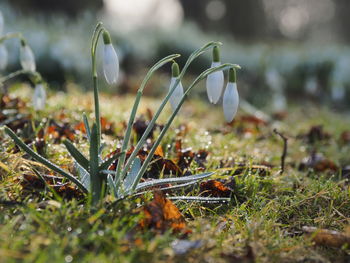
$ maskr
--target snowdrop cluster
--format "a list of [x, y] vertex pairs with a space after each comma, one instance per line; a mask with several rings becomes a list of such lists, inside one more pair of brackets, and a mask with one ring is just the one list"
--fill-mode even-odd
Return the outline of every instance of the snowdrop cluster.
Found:
[[38, 111], [44, 109], [46, 102], [46, 93], [45, 89], [44, 84], [40, 75], [36, 70], [36, 66], [34, 54], [32, 50], [28, 45], [26, 41], [20, 33], [10, 33], [5, 35], [3, 34], [4, 28], [4, 19], [0, 11], [0, 72], [6, 69], [8, 60], [8, 55], [7, 50], [3, 42], [8, 39], [13, 38], [20, 38], [20, 62], [22, 69], [12, 73], [10, 75], [6, 76], [0, 81], [0, 85], [3, 85], [2, 81], [10, 79], [21, 74], [28, 74], [33, 76], [33, 80], [35, 86], [32, 98], [32, 104], [34, 109]]
[[[237, 112], [238, 107], [239, 103], [239, 95], [237, 90], [236, 77], [236, 72], [234, 68], [229, 68], [229, 76], [227, 85], [223, 95], [223, 110], [226, 122], [230, 123], [234, 118]], [[209, 74], [206, 81], [207, 94], [209, 99], [210, 103], [217, 104], [222, 94], [224, 86], [224, 75], [223, 71], [216, 71], [216, 72]], [[216, 45], [213, 49], [213, 60], [211, 66], [211, 68], [217, 67], [221, 65], [219, 48]]]

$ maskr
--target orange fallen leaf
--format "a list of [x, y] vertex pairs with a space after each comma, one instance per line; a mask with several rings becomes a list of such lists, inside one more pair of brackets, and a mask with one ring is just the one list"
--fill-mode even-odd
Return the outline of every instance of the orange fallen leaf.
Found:
[[172, 230], [173, 232], [187, 234], [192, 232], [186, 228], [186, 224], [184, 219], [182, 215], [179, 210], [172, 201], [168, 200], [165, 196], [161, 191], [155, 191], [153, 201], [143, 207], [144, 218], [140, 221], [139, 225], [144, 229], [149, 228], [153, 229], [157, 232], [163, 233], [168, 230]]
[[350, 246], [350, 235], [347, 231], [342, 233], [337, 231], [325, 229], [318, 229], [314, 227], [305, 226], [301, 229], [305, 232], [310, 236], [315, 243], [315, 244], [320, 245], [332, 247], [343, 247], [341, 246], [346, 245]]

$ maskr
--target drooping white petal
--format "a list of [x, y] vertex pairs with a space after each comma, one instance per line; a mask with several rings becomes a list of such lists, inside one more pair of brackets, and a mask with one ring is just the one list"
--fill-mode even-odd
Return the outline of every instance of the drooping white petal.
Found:
[[[174, 111], [178, 105], [180, 101], [184, 94], [184, 92], [183, 87], [181, 82], [179, 82], [179, 83], [176, 87], [171, 96], [169, 100], [171, 105], [172, 110]], [[172, 77], [170, 82], [169, 89], [170, 90], [174, 85], [177, 79], [178, 78]]]
[[[208, 98], [211, 103], [216, 104], [219, 100], [221, 96], [224, 85], [224, 75], [222, 71], [217, 71], [213, 73], [212, 73], [207, 76], [206, 85]], [[221, 65], [221, 63], [219, 62], [212, 62], [211, 68], [216, 67]]]
[[42, 110], [45, 108], [46, 100], [46, 92], [43, 84], [37, 84], [35, 87], [32, 99], [32, 103], [35, 110]]
[[6, 47], [2, 44], [0, 44], [0, 70], [4, 70], [6, 68], [8, 61], [8, 53]]
[[21, 44], [20, 51], [20, 63], [23, 69], [25, 70], [34, 72], [36, 70], [36, 66], [35, 59], [32, 49], [27, 45], [22, 46]]
[[226, 87], [223, 98], [223, 108], [225, 119], [228, 123], [232, 122], [237, 112], [239, 101], [239, 96], [236, 83], [229, 82]]
[[105, 78], [108, 84], [112, 84], [116, 83], [118, 78], [119, 72], [119, 60], [116, 52], [112, 44], [106, 44], [104, 47], [103, 68]]

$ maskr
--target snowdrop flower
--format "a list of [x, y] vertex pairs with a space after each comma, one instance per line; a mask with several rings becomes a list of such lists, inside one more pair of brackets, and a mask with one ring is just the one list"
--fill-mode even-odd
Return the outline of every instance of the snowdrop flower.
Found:
[[[216, 104], [219, 100], [221, 96], [224, 85], [224, 75], [222, 71], [216, 71], [216, 72], [209, 74], [206, 81], [206, 85], [208, 98], [210, 102], [211, 103]], [[221, 65], [220, 58], [219, 48], [214, 46], [213, 51], [213, 61], [211, 65], [211, 68], [216, 67]]]
[[46, 100], [46, 92], [43, 83], [40, 83], [35, 86], [35, 87], [32, 99], [32, 104], [34, 108], [36, 111], [41, 110], [42, 110], [45, 108]]
[[8, 60], [8, 53], [6, 47], [2, 44], [0, 42], [0, 70], [4, 70], [6, 68]]
[[[183, 87], [181, 82], [179, 82], [172, 94], [169, 100], [171, 105], [172, 110], [174, 111], [180, 102], [181, 98], [183, 97], [184, 93]], [[174, 86], [176, 81], [177, 81], [179, 74], [179, 67], [177, 63], [175, 61], [172, 65], [172, 76], [169, 87], [169, 92]]]
[[114, 84], [117, 82], [119, 71], [119, 60], [116, 52], [111, 42], [110, 34], [106, 31], [104, 31], [103, 34], [104, 47], [103, 68], [104, 75], [106, 80], [109, 85]]
[[232, 122], [237, 112], [239, 101], [239, 97], [237, 89], [236, 80], [236, 73], [234, 68], [230, 68], [229, 73], [229, 82], [228, 82], [224, 93], [223, 100], [223, 108], [225, 119], [228, 123]]
[[20, 54], [20, 63], [24, 71], [25, 70], [35, 72], [36, 70], [36, 65], [34, 55], [32, 50], [27, 44], [24, 40], [21, 41]]

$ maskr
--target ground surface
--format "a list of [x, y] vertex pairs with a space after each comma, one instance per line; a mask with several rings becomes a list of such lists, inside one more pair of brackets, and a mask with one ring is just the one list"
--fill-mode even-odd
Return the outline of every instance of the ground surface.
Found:
[[[346, 242], [333, 243], [337, 236], [328, 237], [323, 243], [313, 235], [306, 235], [304, 226], [343, 231], [345, 237], [350, 218], [350, 166], [350, 134], [346, 132], [350, 127], [350, 115], [332, 113], [328, 110], [305, 105], [301, 107], [291, 107], [284, 119], [267, 123], [240, 111], [233, 125], [224, 125], [221, 109], [199, 101], [187, 102], [162, 145], [163, 157], [175, 161], [177, 157], [175, 142], [181, 140], [181, 150], [198, 153], [202, 150], [209, 155], [184, 166], [191, 173], [202, 171], [216, 171], [215, 179], [223, 184], [231, 199], [231, 203], [198, 203], [179, 201], [174, 202], [186, 220], [186, 232], [173, 233], [172, 227], [161, 229], [140, 226], [143, 216], [141, 205], [152, 200], [152, 196], [124, 201], [115, 205], [108, 199], [105, 205], [93, 212], [84, 205], [84, 199], [77, 192], [60, 187], [55, 194], [34, 179], [33, 168], [43, 173], [51, 173], [16, 149], [10, 139], [0, 132], [0, 200], [0, 262], [159, 262], [163, 261], [174, 262], [350, 262], [350, 253]], [[92, 95], [77, 92], [71, 87], [71, 95], [59, 94], [50, 94], [47, 110], [38, 114], [22, 105], [18, 111], [22, 114], [33, 114], [28, 123], [37, 127], [40, 121], [47, 123], [45, 118], [56, 120], [59, 124], [68, 123], [73, 127], [74, 141], [82, 149], [88, 148], [83, 134], [76, 131], [83, 111], [92, 112]], [[106, 127], [107, 152], [115, 149], [121, 136], [133, 101], [133, 97], [101, 96], [101, 115], [115, 126]], [[72, 169], [72, 162], [64, 147], [59, 142], [59, 130], [48, 135], [47, 124], [44, 136], [32, 131], [26, 133], [20, 123], [22, 138], [28, 139], [28, 143], [35, 142], [35, 137], [44, 138], [44, 147], [37, 143], [32, 144], [52, 161], [67, 169]], [[138, 115], [144, 114], [146, 120], [161, 101], [145, 98]], [[289, 139], [284, 174], [279, 173], [284, 140], [273, 132], [274, 127]], [[197, 186], [169, 194], [173, 195], [200, 195], [204, 192]], [[20, 89], [11, 94], [25, 99], [31, 92], [27, 89]], [[163, 124], [170, 111], [168, 107], [158, 123]], [[218, 196], [227, 194], [214, 189], [212, 194]], [[184, 240], [194, 242], [184, 244]]]

